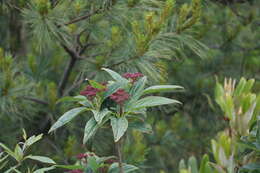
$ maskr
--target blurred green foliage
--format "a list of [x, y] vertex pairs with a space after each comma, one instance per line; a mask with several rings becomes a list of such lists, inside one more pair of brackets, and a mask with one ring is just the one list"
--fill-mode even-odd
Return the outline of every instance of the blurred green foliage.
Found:
[[[1, 142], [13, 147], [20, 139], [21, 129], [25, 128], [29, 136], [42, 133], [46, 134], [58, 116], [73, 106], [69, 103], [57, 103], [57, 100], [64, 96], [76, 94], [86, 86], [85, 78], [95, 79], [101, 82], [107, 80], [107, 75], [100, 71], [101, 67], [109, 67], [120, 73], [140, 71], [158, 83], [179, 85], [185, 87], [185, 92], [164, 95], [181, 101], [184, 105], [176, 107], [168, 106], [149, 110], [148, 120], [152, 125], [153, 135], [142, 135], [137, 132], [130, 133], [124, 149], [125, 159], [128, 163], [137, 164], [143, 172], [167, 172], [174, 173], [179, 171], [178, 164], [182, 158], [187, 159], [194, 155], [200, 161], [204, 153], [209, 153], [210, 161], [213, 157], [210, 148], [211, 139], [215, 138], [217, 132], [228, 126], [222, 115], [220, 108], [214, 100], [214, 89], [216, 80], [223, 82], [225, 77], [231, 77], [238, 80], [242, 77], [255, 79], [254, 93], [259, 93], [260, 89], [260, 26], [259, 1], [205, 0], [182, 1], [160, 0], [101, 0], [89, 1], [37, 0], [33, 1], [21, 0], [1, 0], [0, 5], [0, 137]], [[82, 128], [86, 119], [81, 117], [62, 130], [58, 130], [54, 137], [47, 134], [34, 150], [38, 154], [47, 155], [62, 164], [67, 164], [75, 161], [74, 155], [80, 152], [93, 151], [101, 156], [111, 155], [114, 151], [113, 142], [107, 139], [112, 136], [110, 131], [103, 129], [97, 133], [97, 138], [91, 141], [86, 145], [81, 145], [82, 133]], [[256, 138], [253, 134], [244, 141], [251, 141]]]

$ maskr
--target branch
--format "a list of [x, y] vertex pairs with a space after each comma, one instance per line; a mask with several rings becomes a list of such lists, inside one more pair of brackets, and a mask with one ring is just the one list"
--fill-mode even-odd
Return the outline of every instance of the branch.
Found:
[[8, 2], [5, 3], [11, 8], [13, 8], [19, 11], [20, 12], [22, 12], [22, 9], [13, 4], [12, 4]]
[[[92, 12], [79, 17], [77, 17], [68, 22], [64, 23], [63, 25], [66, 25], [64, 26], [79, 22], [81, 21], [89, 18], [93, 15], [99, 13], [99, 12], [101, 9], [102, 8], [98, 9]], [[62, 25], [61, 23], [60, 25], [57, 26], [59, 27], [63, 26]]]
[[67, 65], [66, 69], [65, 69], [59, 84], [58, 88], [58, 92], [59, 96], [62, 96], [63, 94], [63, 90], [65, 89], [68, 79], [73, 68], [76, 63], [77, 58], [76, 60], [75, 56], [71, 56], [70, 59], [70, 60]]
[[122, 158], [122, 152], [121, 151], [122, 147], [121, 149], [122, 145], [121, 147], [122, 143], [122, 139], [119, 140], [119, 141], [115, 143], [116, 149], [117, 149], [117, 153], [119, 161], [119, 173], [124, 173], [123, 165], [121, 164], [123, 163]]
[[27, 96], [23, 96], [20, 98], [22, 98], [26, 100], [32, 101], [39, 104], [45, 105], [49, 105], [49, 103], [45, 101], [35, 98]]

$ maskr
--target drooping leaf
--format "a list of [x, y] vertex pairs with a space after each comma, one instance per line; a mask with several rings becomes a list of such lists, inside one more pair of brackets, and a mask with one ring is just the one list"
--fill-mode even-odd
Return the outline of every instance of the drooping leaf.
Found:
[[54, 123], [54, 124], [49, 131], [49, 133], [64, 125], [69, 122], [78, 115], [83, 112], [88, 110], [87, 108], [83, 107], [77, 107], [79, 108], [75, 108], [70, 110], [64, 114], [58, 119], [56, 123]]
[[143, 95], [148, 94], [160, 92], [166, 92], [179, 91], [184, 89], [183, 87], [175, 85], [155, 85], [157, 86], [152, 86], [147, 88], [143, 91]]
[[96, 133], [99, 127], [94, 117], [93, 117], [89, 119], [85, 126], [84, 134], [83, 143], [84, 144]]
[[[138, 170], [138, 167], [134, 166], [135, 165], [123, 164], [123, 167], [124, 173], [128, 173]], [[119, 171], [119, 164], [117, 163], [113, 163], [110, 167], [108, 171], [108, 173], [118, 173]]]
[[136, 109], [141, 109], [146, 107], [150, 107], [162, 105], [169, 104], [180, 104], [180, 102], [176, 100], [163, 97], [155, 96], [149, 96], [144, 98], [143, 98], [134, 103], [134, 105], [131, 109], [135, 110]]
[[38, 161], [44, 163], [52, 164], [56, 164], [53, 160], [48, 157], [42, 156], [36, 156], [28, 155], [30, 156], [26, 156], [26, 158]]
[[128, 120], [124, 117], [117, 118], [113, 117], [109, 120], [111, 120], [111, 124], [114, 136], [115, 143], [116, 141], [117, 143], [120, 139], [125, 133], [128, 127]]
[[111, 77], [115, 80], [119, 82], [126, 83], [130, 82], [129, 81], [121, 76], [121, 75], [112, 70], [106, 68], [102, 68], [102, 70], [104, 70], [109, 73]]

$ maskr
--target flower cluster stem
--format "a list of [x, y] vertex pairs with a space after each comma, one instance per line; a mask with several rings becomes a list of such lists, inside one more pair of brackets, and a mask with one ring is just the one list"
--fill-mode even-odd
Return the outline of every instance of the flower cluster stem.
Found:
[[122, 161], [122, 154], [121, 150], [122, 138], [117, 142], [115, 142], [117, 153], [119, 161], [118, 160], [119, 164], [119, 173], [124, 173]]

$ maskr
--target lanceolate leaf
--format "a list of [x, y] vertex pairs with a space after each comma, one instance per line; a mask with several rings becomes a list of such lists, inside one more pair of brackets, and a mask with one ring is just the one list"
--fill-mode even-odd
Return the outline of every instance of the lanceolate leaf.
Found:
[[34, 135], [28, 138], [25, 142], [26, 147], [28, 147], [40, 140], [42, 138], [43, 134], [40, 134], [36, 136]]
[[87, 108], [83, 107], [77, 107], [79, 108], [75, 108], [70, 110], [64, 114], [58, 119], [56, 123], [54, 123], [54, 124], [49, 131], [49, 133], [64, 125], [69, 122], [78, 115], [83, 112], [88, 110]]
[[55, 162], [51, 159], [47, 157], [41, 156], [34, 156], [28, 155], [30, 156], [26, 156], [26, 158], [38, 161], [44, 163], [55, 164]]
[[192, 173], [198, 173], [197, 162], [196, 158], [193, 156], [191, 158], [190, 156], [188, 163], [189, 169], [190, 169]]
[[92, 111], [94, 115], [94, 117], [98, 124], [100, 124], [105, 116], [109, 115], [109, 114], [112, 112], [107, 109], [105, 109], [101, 111], [92, 110]]
[[126, 131], [128, 127], [128, 120], [124, 117], [117, 118], [113, 117], [111, 119], [111, 124], [114, 136], [115, 143], [116, 141], [117, 143], [122, 136], [123, 136]]
[[[124, 173], [128, 173], [138, 170], [138, 167], [134, 166], [135, 165], [123, 164], [123, 167]], [[119, 171], [119, 167], [118, 163], [113, 163], [110, 167], [108, 171], [108, 173], [118, 173]]]
[[21, 161], [22, 160], [24, 155], [23, 152], [22, 148], [17, 144], [15, 148], [14, 152], [16, 156], [16, 160]]
[[141, 109], [146, 107], [150, 107], [162, 105], [169, 104], [180, 104], [180, 102], [176, 100], [163, 97], [155, 96], [150, 96], [143, 98], [137, 101], [131, 109]]
[[[2, 163], [1, 161], [0, 167], [0, 171], [2, 169], [7, 165], [8, 161], [8, 160]], [[8, 156], [8, 155], [7, 154], [7, 156]]]
[[211, 167], [209, 165], [209, 158], [207, 154], [205, 154], [202, 159], [201, 161], [199, 173], [211, 173], [212, 171]]
[[95, 134], [99, 127], [94, 117], [92, 117], [92, 119], [91, 117], [87, 123], [86, 122], [84, 133], [83, 144], [84, 144]]
[[0, 147], [2, 147], [5, 151], [5, 152], [15, 159], [17, 160], [15, 153], [8, 148], [7, 146], [2, 143], [0, 143]]
[[153, 86], [146, 88], [143, 92], [143, 94], [148, 94], [160, 92], [169, 92], [179, 90], [183, 90], [184, 88], [180, 86], [174, 85], [155, 85], [157, 86]]
[[119, 82], [128, 83], [129, 81], [121, 76], [120, 74], [116, 73], [116, 72], [106, 68], [101, 68], [104, 70], [109, 73], [111, 77], [115, 80]]
[[55, 167], [53, 166], [50, 167], [42, 168], [35, 171], [32, 173], [44, 173], [51, 170], [55, 169]]
[[147, 77], [145, 76], [143, 77], [137, 81], [130, 91], [130, 95], [133, 97], [130, 99], [139, 99], [139, 98], [142, 94], [146, 83], [147, 81]]
[[105, 89], [106, 87], [103, 85], [93, 80], [88, 80], [91, 86], [95, 88], [101, 89]]

